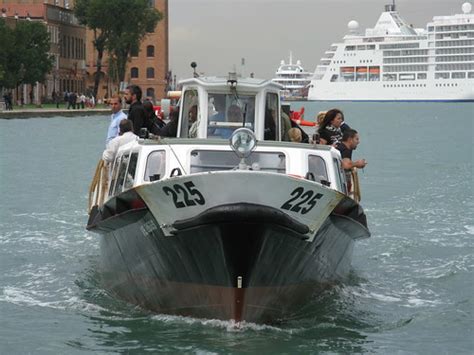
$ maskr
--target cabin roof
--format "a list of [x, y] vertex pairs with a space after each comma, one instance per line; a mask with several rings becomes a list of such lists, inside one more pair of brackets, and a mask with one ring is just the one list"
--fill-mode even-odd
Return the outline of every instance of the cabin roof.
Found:
[[[206, 88], [212, 88], [227, 87], [229, 86], [228, 82], [229, 78], [227, 77], [218, 77], [214, 76], [212, 77], [200, 77], [187, 79], [180, 81], [180, 84], [185, 85], [191, 85], [193, 84], [202, 86]], [[253, 78], [240, 78], [240, 77], [236, 79], [237, 81], [236, 87], [239, 88], [260, 89], [264, 87], [268, 87], [278, 90], [284, 89], [282, 85], [275, 83], [270, 80], [261, 79]]]

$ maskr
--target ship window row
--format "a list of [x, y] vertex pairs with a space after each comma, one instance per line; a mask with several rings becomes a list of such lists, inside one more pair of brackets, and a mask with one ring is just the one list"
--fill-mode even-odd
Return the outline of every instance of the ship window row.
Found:
[[[436, 47], [449, 47], [468, 46], [473, 46], [474, 44], [474, 40], [438, 40], [440, 41], [436, 41]], [[430, 42], [430, 46], [434, 46], [433, 42]]]
[[474, 70], [474, 63], [460, 63], [456, 64], [437, 64], [436, 67], [436, 71], [457, 71], [461, 70], [463, 71], [470, 70]]
[[460, 55], [456, 56], [444, 56], [436, 57], [436, 62], [451, 62], [470, 61], [474, 61], [474, 55]]
[[460, 25], [451, 25], [435, 26], [429, 26], [428, 29], [429, 32], [434, 32], [436, 29], [436, 32], [458, 31], [474, 30], [474, 24], [464, 24]]
[[451, 87], [449, 86], [454, 87], [459, 85], [456, 83], [444, 83], [442, 84], [435, 84], [436, 87]]
[[[463, 32], [459, 32], [461, 33], [440, 34], [436, 34], [435, 37], [436, 40], [454, 39], [465, 38], [474, 38], [474, 31], [473, 33]], [[432, 37], [429, 38], [432, 39]]]
[[376, 46], [374, 45], [360, 45], [354, 46], [356, 45], [345, 46], [345, 51], [363, 50], [375, 50], [376, 48]]
[[383, 61], [384, 64], [388, 64], [407, 63], [427, 63], [428, 61], [428, 57], [405, 57], [403, 58], [384, 58]]
[[381, 50], [386, 49], [393, 49], [412, 48], [419, 48], [419, 43], [397, 43], [395, 44], [380, 44], [379, 46]]
[[384, 56], [405, 56], [428, 55], [428, 50], [426, 49], [421, 49], [419, 50], [413, 50], [385, 51], [383, 53]]
[[426, 84], [384, 84], [383, 86], [384, 88], [401, 87], [426, 87]]
[[453, 72], [452, 71], [451, 76], [449, 72], [438, 72], [440, 73], [435, 73], [435, 79], [465, 79], [466, 77], [470, 79], [474, 79], [474, 72], [467, 72], [469, 73], [463, 72]]
[[459, 54], [474, 53], [474, 47], [469, 47], [465, 48], [452, 48], [440, 49], [436, 49], [436, 54]]
[[[399, 74], [383, 74], [383, 81], [395, 81], [402, 80], [400, 81], [409, 80], [415, 80], [415, 73], [401, 73]], [[425, 73], [417, 73], [416, 76], [416, 80], [426, 80], [427, 78], [427, 74]]]
[[428, 71], [428, 65], [400, 65], [386, 66], [386, 64], [383, 68], [384, 73], [385, 72], [402, 72], [407, 71], [411, 72], [416, 71]]

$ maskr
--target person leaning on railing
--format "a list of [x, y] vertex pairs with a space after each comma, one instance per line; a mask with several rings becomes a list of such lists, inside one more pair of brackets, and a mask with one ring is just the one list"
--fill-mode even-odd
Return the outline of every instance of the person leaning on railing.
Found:
[[113, 162], [116, 154], [119, 148], [119, 147], [139, 138], [133, 133], [133, 123], [128, 119], [122, 119], [119, 124], [119, 136], [114, 138], [107, 144], [107, 148], [104, 151], [102, 156], [103, 160], [109, 163]]
[[342, 167], [346, 173], [346, 177], [348, 184], [348, 190], [351, 191], [351, 169], [355, 167], [356, 168], [364, 168], [367, 164], [367, 160], [363, 159], [352, 161], [352, 153], [357, 147], [360, 142], [360, 139], [357, 131], [353, 129], [346, 129], [343, 135], [342, 141], [336, 144], [336, 149], [340, 150], [342, 161]]

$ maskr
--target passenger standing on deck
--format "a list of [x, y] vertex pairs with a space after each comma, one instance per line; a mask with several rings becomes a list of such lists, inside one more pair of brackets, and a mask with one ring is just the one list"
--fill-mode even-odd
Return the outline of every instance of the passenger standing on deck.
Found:
[[197, 116], [197, 105], [194, 105], [190, 108], [189, 113], [189, 124], [191, 125], [189, 130], [188, 137], [191, 138], [196, 138], [197, 136], [198, 125]]
[[162, 119], [155, 114], [155, 112], [154, 107], [152, 102], [148, 100], [146, 100], [143, 104], [146, 116], [146, 121], [148, 128], [149, 132], [155, 135], [159, 135], [159, 132], [166, 124]]
[[326, 113], [324, 118], [318, 130], [320, 138], [320, 144], [327, 145], [332, 145], [334, 146], [342, 140], [342, 135], [341, 126], [344, 120], [344, 117], [342, 111], [335, 109], [331, 109]]
[[126, 144], [139, 138], [133, 133], [133, 125], [131, 121], [125, 118], [120, 121], [119, 126], [120, 131], [119, 135], [113, 139], [107, 144], [107, 148], [104, 150], [102, 158], [108, 163], [110, 163], [114, 161], [116, 153], [121, 146]]
[[302, 134], [300, 129], [296, 127], [292, 127], [288, 132], [289, 140], [292, 142], [297, 143], [301, 143], [302, 141]]
[[367, 164], [367, 160], [363, 159], [352, 161], [352, 153], [357, 147], [360, 142], [359, 136], [357, 131], [352, 129], [347, 129], [343, 135], [342, 141], [336, 145], [336, 149], [340, 150], [342, 161], [342, 167], [346, 173], [346, 179], [348, 183], [348, 188], [351, 192], [351, 169], [355, 167], [358, 168], [364, 168]]
[[116, 94], [109, 100], [109, 104], [111, 108], [112, 113], [111, 115], [111, 119], [107, 134], [106, 144], [111, 140], [119, 135], [119, 125], [120, 121], [127, 118], [127, 116], [122, 110], [121, 97]]
[[168, 123], [160, 130], [159, 135], [163, 137], [176, 137], [177, 135], [177, 131], [179, 115], [179, 108], [178, 106], [170, 115], [170, 119]]
[[136, 135], [139, 135], [141, 128], [149, 128], [146, 121], [146, 116], [144, 108], [141, 101], [142, 95], [142, 91], [140, 87], [136, 85], [131, 85], [126, 88], [124, 96], [126, 103], [130, 105], [128, 115], [128, 119], [132, 121], [133, 125], [133, 130]]

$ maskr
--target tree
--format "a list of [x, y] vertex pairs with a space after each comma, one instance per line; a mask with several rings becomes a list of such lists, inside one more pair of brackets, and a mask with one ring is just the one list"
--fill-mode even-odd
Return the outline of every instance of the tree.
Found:
[[0, 43], [2, 43], [0, 49], [0, 86], [8, 88], [14, 88], [22, 84], [30, 84], [34, 85], [37, 82], [44, 83], [47, 74], [51, 71], [53, 64], [53, 57], [49, 54], [50, 46], [50, 39], [46, 27], [43, 23], [31, 21], [18, 21], [13, 29], [6, 26], [3, 20], [0, 20]]
[[107, 50], [113, 65], [117, 70], [117, 79], [122, 82], [125, 78], [126, 66], [129, 59], [131, 49], [139, 44], [146, 34], [153, 32], [162, 15], [159, 11], [149, 5], [149, 0], [76, 0], [75, 5], [75, 13], [81, 24], [85, 25], [91, 29], [94, 33], [94, 46], [98, 52], [97, 59], [97, 67], [95, 75], [94, 94], [96, 97], [99, 84], [104, 50]]

